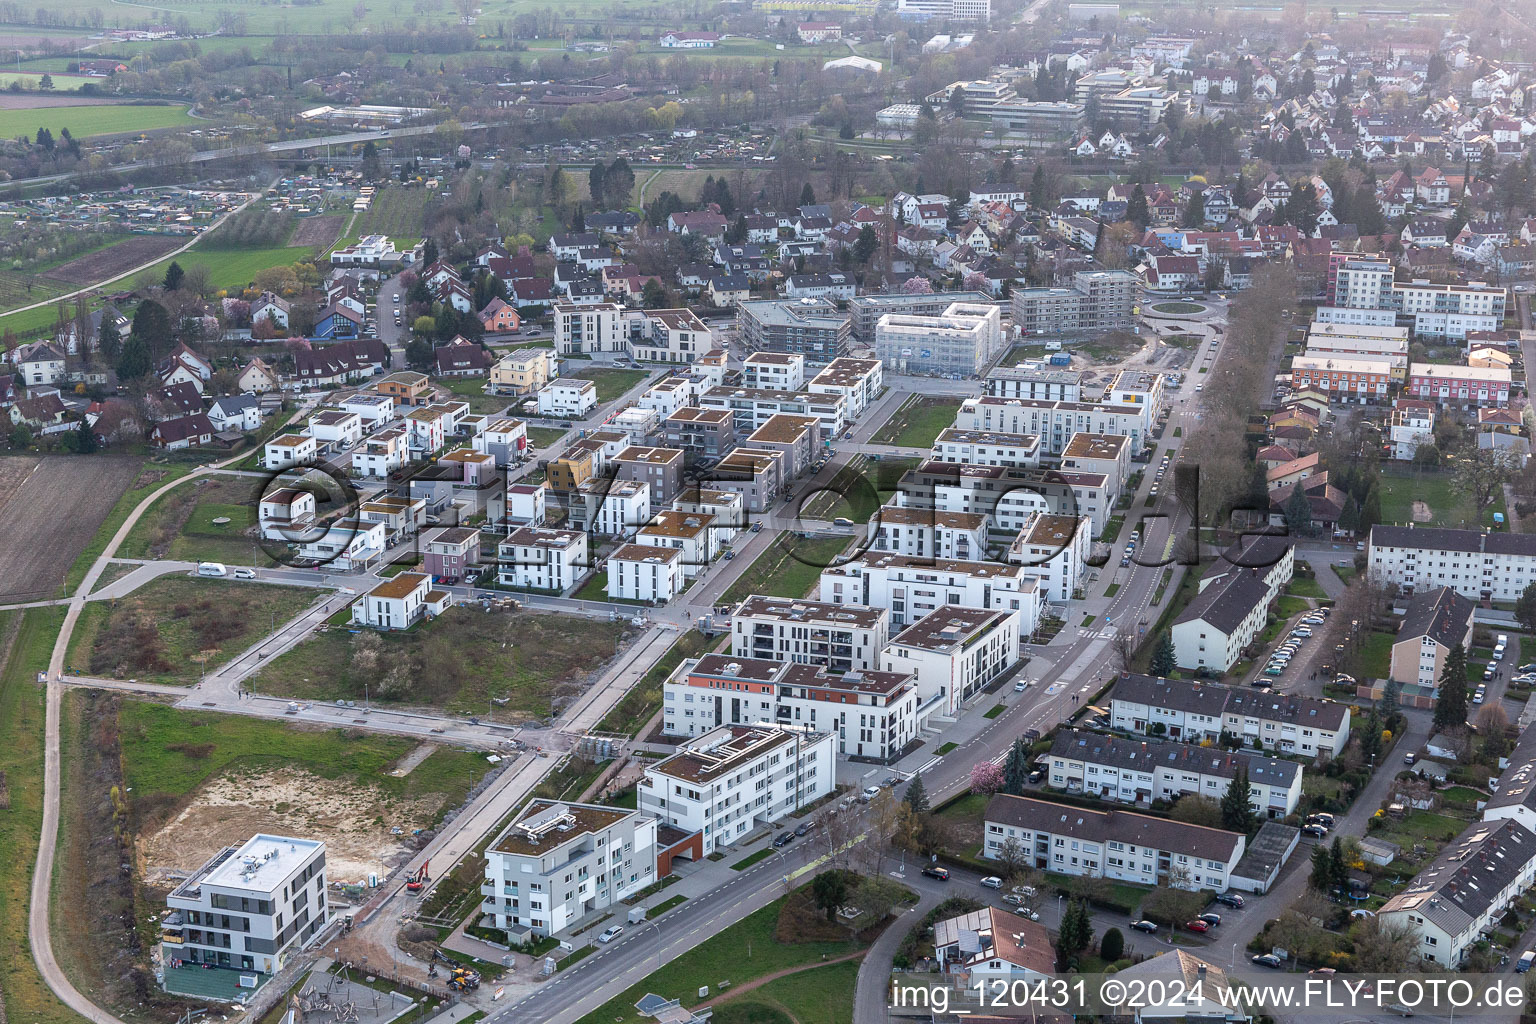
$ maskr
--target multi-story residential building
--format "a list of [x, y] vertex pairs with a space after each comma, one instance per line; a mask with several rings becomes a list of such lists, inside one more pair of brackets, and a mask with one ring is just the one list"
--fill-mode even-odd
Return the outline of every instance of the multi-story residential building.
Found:
[[1103, 799], [1145, 805], [1157, 800], [1172, 801], [1191, 793], [1220, 801], [1239, 771], [1246, 772], [1250, 787], [1250, 806], [1261, 818], [1281, 819], [1294, 812], [1302, 794], [1302, 766], [1295, 761], [1184, 743], [1130, 739], [1086, 730], [1058, 729], [1047, 757], [1049, 786]]
[[1473, 601], [1516, 601], [1530, 583], [1536, 582], [1536, 535], [1451, 529], [1373, 525], [1367, 545], [1368, 572], [1383, 583], [1397, 586], [1407, 593], [1445, 585]]
[[1108, 497], [1112, 485], [1104, 474], [1038, 469], [1022, 469], [929, 461], [903, 475], [890, 504], [952, 512], [976, 512], [988, 516], [990, 531], [1015, 535], [1029, 523], [1036, 512], [1088, 518], [1090, 538], [1098, 536], [1114, 503]]
[[297, 434], [284, 434], [265, 442], [262, 464], [268, 470], [298, 466], [311, 465], [316, 461], [318, 454], [318, 442], [313, 436]]
[[679, 449], [643, 446], [628, 446], [612, 457], [611, 464], [618, 478], [648, 483], [652, 506], [659, 507], [670, 505], [680, 492], [683, 484], [682, 472], [685, 459], [684, 452]]
[[891, 628], [898, 630], [944, 607], [958, 606], [1015, 612], [1019, 615], [1021, 635], [1032, 635], [1043, 611], [1043, 588], [1022, 566], [988, 561], [967, 561], [866, 552], [860, 557], [822, 570], [818, 596], [823, 603], [885, 608], [889, 611]]
[[705, 571], [725, 538], [716, 537], [713, 515], [669, 509], [658, 510], [635, 534], [635, 544], [679, 550], [681, 570], [690, 579]]
[[1435, 416], [1433, 403], [1410, 399], [1399, 398], [1395, 404], [1388, 423], [1388, 440], [1390, 444], [1392, 458], [1398, 460], [1410, 460], [1414, 458], [1420, 445], [1433, 443]]
[[358, 518], [367, 523], [379, 523], [383, 525], [387, 545], [392, 545], [417, 533], [425, 520], [427, 503], [424, 497], [382, 495], [364, 502], [358, 507]]
[[634, 359], [649, 362], [690, 363], [698, 357], [713, 350], [715, 346], [712, 332], [691, 310], [684, 308], [675, 309], [626, 310], [623, 315], [623, 326], [629, 351]]
[[521, 525], [536, 526], [542, 525], [546, 517], [549, 486], [547, 482], [541, 482], [537, 484], [510, 484], [506, 486], [506, 500], [505, 517], [507, 526]]
[[820, 435], [819, 420], [815, 417], [786, 414], [780, 414], [770, 418], [760, 427], [742, 441], [742, 451], [781, 451], [784, 456], [780, 463], [780, 481], [789, 481], [810, 469], [816, 457]]
[[357, 392], [342, 401], [339, 406], [343, 411], [358, 414], [365, 430], [371, 431], [397, 418], [397, 409], [391, 397], [371, 392]]
[[985, 23], [991, 20], [991, 0], [898, 0], [897, 14], [904, 19], [922, 21], [930, 20]]
[[987, 374], [984, 393], [989, 397], [1026, 399], [1045, 402], [1080, 402], [1082, 397], [1081, 373], [1068, 369], [1027, 366], [996, 367]]
[[1061, 466], [1064, 471], [1104, 475], [1108, 485], [1105, 497], [1111, 505], [1120, 493], [1121, 484], [1131, 474], [1131, 437], [1124, 435], [1108, 435], [1079, 432], [1071, 437], [1061, 454]]
[[598, 405], [596, 384], [592, 381], [576, 378], [559, 378], [548, 383], [538, 394], [538, 411], [541, 416], [558, 417], [584, 417]]
[[1417, 335], [1463, 339], [1469, 331], [1497, 330], [1503, 318], [1507, 298], [1505, 289], [1478, 281], [1465, 284], [1438, 284], [1423, 280], [1397, 282], [1392, 262], [1384, 257], [1334, 252], [1331, 258], [1327, 305], [1318, 309], [1317, 318], [1321, 322], [1386, 326], [1402, 322]]
[[381, 559], [387, 546], [386, 526], [381, 522], [370, 522], [355, 518], [344, 518], [329, 522], [322, 532], [311, 532], [298, 544], [298, 558], [315, 566], [342, 572], [371, 567]]
[[1508, 764], [1495, 782], [1490, 784], [1491, 795], [1484, 805], [1482, 820], [1489, 823], [1511, 818], [1536, 833], [1536, 732], [1527, 728], [1520, 736], [1508, 758]]
[[1015, 289], [1012, 294], [1014, 324], [1023, 336], [1101, 333], [1114, 330], [1134, 330], [1132, 309], [1136, 303], [1137, 280], [1134, 274], [1126, 270], [1103, 271], [1078, 271], [1071, 288], [1037, 288]]
[[1387, 357], [1324, 355], [1294, 356], [1291, 367], [1291, 385], [1298, 390], [1314, 389], [1329, 396], [1332, 401], [1384, 401], [1394, 381], [1392, 362]]
[[1471, 648], [1474, 606], [1472, 601], [1445, 585], [1415, 593], [1409, 602], [1392, 647], [1389, 677], [1397, 682], [1418, 684], [1431, 691], [1439, 685], [1449, 653], [1457, 647]]
[[337, 410], [322, 410], [309, 418], [307, 431], [311, 437], [315, 438], [320, 449], [326, 451], [345, 451], [358, 443], [363, 438], [364, 428], [362, 420], [358, 414]]
[[1334, 324], [1321, 322], [1312, 324], [1307, 337], [1305, 355], [1315, 357], [1366, 357], [1386, 359], [1394, 372], [1394, 379], [1401, 380], [1406, 377], [1408, 362], [1409, 331], [1408, 327]]
[[875, 350], [884, 367], [898, 373], [915, 374], [975, 376], [1001, 354], [1003, 341], [999, 307], [993, 304], [955, 302], [935, 316], [907, 314], [886, 314], [876, 323]]
[[734, 657], [818, 665], [839, 673], [880, 669], [883, 650], [889, 638], [889, 612], [882, 608], [855, 608], [819, 602], [752, 595], [735, 608], [732, 615], [732, 653]]
[[947, 428], [938, 435], [932, 447], [932, 461], [963, 463], [973, 465], [1021, 468], [1039, 466], [1040, 440], [1038, 435]]
[[917, 690], [910, 675], [877, 671], [834, 673], [818, 666], [710, 654], [683, 663], [664, 686], [663, 730], [667, 735], [692, 737], [723, 725], [788, 724], [836, 734], [838, 754], [884, 761], [898, 759], [916, 739], [925, 714], [920, 711]]
[[1243, 652], [1265, 628], [1272, 595], [1257, 569], [1228, 572], [1223, 578], [1204, 587], [1176, 617], [1170, 631], [1174, 644], [1176, 665], [1185, 669], [1224, 674], [1241, 658]]
[[864, 359], [844, 357], [832, 361], [805, 385], [805, 390], [814, 393], [840, 396], [846, 401], [846, 415], [849, 420], [857, 420], [879, 396], [883, 387], [883, 363], [877, 359]]
[[876, 327], [880, 318], [887, 314], [935, 316], [954, 303], [979, 304], [995, 303], [995, 299], [983, 291], [958, 291], [952, 292], [869, 294], [852, 297], [847, 304], [852, 326], [852, 337], [866, 347], [874, 346], [876, 338]]
[[840, 437], [845, 430], [849, 419], [847, 399], [840, 393], [789, 392], [747, 388], [715, 387], [707, 390], [700, 396], [698, 404], [704, 408], [730, 410], [734, 417], [737, 436], [747, 436], [762, 426], [775, 415], [785, 414], [816, 417], [820, 422], [822, 439]]
[[352, 606], [352, 623], [382, 630], [406, 629], [424, 619], [439, 614], [453, 603], [451, 592], [432, 589], [432, 577], [428, 574], [407, 572], [383, 581]]
[[480, 530], [470, 527], [439, 527], [425, 532], [421, 536], [422, 567], [424, 572], [433, 577], [457, 578], [463, 576], [465, 572], [480, 563]]
[[492, 392], [499, 395], [525, 395], [537, 392], [551, 379], [552, 350], [536, 348], [516, 349], [503, 353], [490, 369], [489, 384]]
[[1405, 395], [1443, 405], [1505, 406], [1509, 402], [1513, 373], [1508, 368], [1491, 366], [1481, 367], [1415, 362], [1410, 364]]
[[1047, 602], [1064, 602], [1072, 599], [1084, 573], [1091, 543], [1089, 521], [1083, 516], [1053, 514], [1037, 511], [1029, 515], [1007, 553], [1007, 562], [1020, 565], [1041, 583]]
[[1196, 680], [1181, 680], [1122, 673], [1108, 696], [1113, 729], [1195, 742], [1221, 739], [1225, 733], [1247, 745], [1312, 756], [1323, 753], [1333, 757], [1342, 751], [1349, 737], [1350, 714], [1348, 706], [1331, 701], [1279, 694], [1251, 692]]
[[770, 825], [816, 802], [836, 788], [834, 735], [805, 728], [767, 724], [750, 726], [725, 725], [683, 743], [678, 753], [646, 767], [638, 788], [638, 810], [682, 830], [701, 834], [704, 857], [734, 843], [759, 826]]
[[391, 374], [379, 380], [375, 386], [376, 393], [389, 397], [399, 409], [427, 405], [431, 399], [430, 381], [426, 374], [407, 370]]
[[956, 416], [955, 428], [1038, 435], [1041, 455], [1060, 456], [1075, 433], [1123, 435], [1130, 437], [1133, 451], [1139, 451], [1150, 442], [1158, 411], [1150, 406], [1124, 403], [1082, 403], [982, 396], [964, 399]]
[[587, 481], [579, 488], [579, 498], [574, 496], [567, 503], [567, 528], [585, 531], [596, 536], [630, 538], [642, 526], [651, 521], [653, 508], [650, 499], [650, 489], [648, 483], [619, 479], [607, 474]]
[[988, 518], [981, 513], [947, 512], [896, 505], [886, 505], [868, 522], [867, 533], [870, 551], [882, 553], [887, 552], [915, 558], [935, 558], [961, 560], [974, 560], [986, 557]]
[[607, 595], [612, 600], [647, 601], [659, 603], [670, 602], [683, 588], [685, 581], [682, 550], [675, 548], [632, 543], [623, 545], [607, 557]]
[[622, 808], [536, 799], [486, 848], [481, 912], [492, 917], [494, 929], [541, 938], [573, 928], [592, 915], [603, 911], [656, 881], [659, 823], [653, 814]]
[[520, 527], [511, 531], [498, 547], [498, 574], [501, 585], [539, 590], [562, 592], [575, 584], [587, 567], [587, 537], [581, 531]]
[[581, 303], [557, 302], [554, 306], [554, 320], [553, 333], [556, 350], [562, 354], [624, 353], [628, 351], [629, 342], [624, 317], [624, 307], [612, 302]]
[[351, 461], [352, 473], [357, 476], [382, 479], [404, 467], [410, 458], [408, 431], [403, 427], [392, 427], [376, 433], [366, 439], [362, 448], [352, 454]]
[[492, 456], [497, 467], [515, 465], [528, 456], [527, 426], [524, 421], [512, 418], [497, 418], [489, 422], [484, 430], [477, 434], [472, 441], [473, 450], [477, 453]]
[[750, 353], [743, 361], [742, 372], [743, 384], [748, 387], [784, 391], [803, 390], [805, 382], [805, 358], [802, 353], [764, 351]]
[[280, 487], [262, 494], [258, 506], [258, 525], [260, 536], [264, 539], [286, 541], [299, 539], [313, 526], [316, 513], [316, 501], [314, 493], [306, 489], [293, 487]]
[[738, 335], [746, 350], [801, 354], [809, 365], [823, 366], [847, 354], [851, 330], [848, 315], [824, 298], [797, 300], [770, 300], [742, 302], [736, 308]]
[[328, 914], [325, 844], [312, 840], [258, 833], [238, 846], [224, 847], [173, 889], [167, 899], [168, 912], [160, 923], [166, 990], [179, 994], [206, 994], [206, 978], [198, 984], [183, 980], [185, 969], [213, 966], [269, 977], [279, 972], [296, 952], [309, 944], [327, 926]]
[[1061, 874], [1105, 878], [1145, 885], [1165, 885], [1171, 888], [1224, 890], [1246, 847], [1245, 837], [1238, 833], [1117, 810], [1097, 811], [1000, 793], [992, 798], [983, 814], [985, 839], [981, 853], [992, 860], [1008, 854], [1009, 843], [1032, 868]]
[[920, 704], [926, 708], [933, 701], [940, 714], [952, 715], [987, 685], [1011, 670], [1019, 661], [1019, 616], [1016, 612], [945, 605], [902, 630], [886, 644], [880, 660], [883, 671], [911, 674], [915, 679]]
[[1536, 881], [1536, 835], [1517, 819], [1478, 822], [1440, 850], [1433, 862], [1377, 910], [1381, 925], [1407, 928], [1416, 937], [1416, 952], [1423, 960], [1451, 970], [1462, 967], [1473, 948], [1486, 941], [1485, 936], [1499, 925], [1507, 911]]

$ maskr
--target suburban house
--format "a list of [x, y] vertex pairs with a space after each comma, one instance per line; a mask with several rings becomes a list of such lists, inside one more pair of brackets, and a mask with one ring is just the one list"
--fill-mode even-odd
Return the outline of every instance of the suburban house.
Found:
[[382, 582], [352, 606], [352, 621], [356, 624], [383, 630], [405, 629], [423, 619], [439, 614], [452, 604], [452, 595], [447, 591], [433, 589], [431, 576], [420, 573], [405, 572]]
[[1389, 677], [1401, 683], [1414, 683], [1434, 690], [1444, 671], [1447, 657], [1453, 648], [1463, 647], [1470, 651], [1473, 626], [1474, 603], [1449, 587], [1441, 586], [1413, 594], [1392, 646]]
[[996, 981], [1003, 983], [1020, 978], [1042, 979], [1055, 973], [1055, 954], [1047, 929], [1041, 924], [996, 907], [984, 908], [938, 921], [933, 925], [935, 955], [943, 974], [967, 976], [971, 985]]

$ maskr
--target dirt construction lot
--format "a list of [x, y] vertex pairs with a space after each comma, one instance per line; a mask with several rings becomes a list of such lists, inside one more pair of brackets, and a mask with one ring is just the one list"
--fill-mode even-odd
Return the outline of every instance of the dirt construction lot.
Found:
[[104, 280], [157, 260], [184, 244], [186, 239], [167, 236], [133, 236], [106, 248], [77, 258], [52, 269], [42, 276], [79, 287]]
[[108, 456], [75, 457], [53, 456], [44, 458], [0, 457], [0, 548], [10, 559], [7, 572], [0, 579], [0, 602], [37, 600], [54, 597], [72, 563], [89, 542], [117, 500], [138, 475], [142, 463], [140, 459]]
[[305, 218], [300, 220], [290, 242], [291, 246], [313, 246], [319, 248], [329, 247], [336, 239], [346, 219], [338, 214]]

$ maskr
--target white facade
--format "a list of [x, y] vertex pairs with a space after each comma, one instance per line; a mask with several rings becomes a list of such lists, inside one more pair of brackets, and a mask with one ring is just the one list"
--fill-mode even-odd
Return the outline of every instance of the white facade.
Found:
[[358, 443], [363, 438], [364, 426], [361, 417], [355, 413], [333, 410], [326, 410], [310, 417], [308, 424], [308, 432], [319, 444], [329, 446], [334, 450], [345, 450]]
[[357, 476], [381, 479], [402, 468], [409, 460], [409, 443], [407, 431], [402, 427], [392, 427], [379, 432], [368, 438], [363, 448], [351, 455], [352, 473]]
[[828, 795], [836, 786], [835, 743], [831, 733], [777, 726], [723, 726], [684, 743], [677, 754], [645, 767], [638, 791], [638, 809], [680, 829], [702, 833], [704, 855], [734, 844], [754, 829], [774, 823]]
[[676, 549], [634, 544], [626, 544], [608, 556], [606, 593], [611, 600], [641, 601], [663, 603], [671, 600], [681, 591], [685, 583], [681, 552]]
[[572, 304], [563, 302], [554, 304], [553, 334], [557, 351], [563, 354], [619, 353], [628, 351], [628, 341], [624, 327], [623, 308], [615, 303]]
[[265, 442], [262, 466], [267, 469], [281, 469], [291, 466], [312, 464], [317, 458], [318, 447], [315, 437], [296, 434], [285, 434]]
[[284, 487], [263, 494], [258, 507], [259, 531], [264, 539], [285, 541], [302, 536], [306, 529], [313, 523], [316, 512], [315, 495], [310, 491], [298, 488]]
[[1001, 307], [956, 301], [937, 316], [906, 314], [885, 314], [877, 321], [875, 335], [876, 355], [885, 367], [899, 373], [977, 375], [1002, 351]]
[[340, 519], [332, 522], [324, 534], [299, 545], [299, 558], [314, 562], [317, 566], [340, 571], [349, 571], [370, 566], [380, 559], [387, 546], [385, 524], [354, 519]]
[[[363, 625], [382, 630], [406, 629], [427, 615], [431, 591], [431, 576], [418, 573], [401, 573], [376, 587], [352, 606], [352, 620], [354, 624]], [[443, 600], [451, 600], [443, 590]]]
[[937, 461], [964, 463], [974, 465], [1020, 468], [1033, 467], [1039, 465], [1040, 441], [1037, 435], [992, 432], [947, 428], [939, 434], [932, 447], [932, 458]]
[[943, 715], [953, 715], [981, 689], [1013, 668], [1019, 659], [1019, 620], [1018, 613], [949, 606], [931, 613], [893, 637], [884, 649], [881, 660], [882, 671], [914, 675], [921, 707], [927, 708], [931, 705]]
[[511, 532], [498, 548], [500, 582], [506, 586], [561, 592], [574, 585], [585, 570], [587, 551], [586, 534], [576, 531], [521, 527]]
[[1530, 583], [1536, 582], [1536, 537], [1526, 534], [1443, 529], [1421, 529], [1374, 525], [1367, 547], [1370, 574], [1385, 583], [1409, 590], [1419, 590], [1446, 585], [1471, 600], [1516, 601]]
[[1008, 550], [1007, 561], [1023, 566], [1028, 574], [1039, 580], [1044, 589], [1047, 602], [1065, 602], [1071, 600], [1084, 572], [1091, 544], [1088, 518], [1035, 512], [1031, 515]]
[[785, 391], [801, 390], [805, 384], [805, 356], [801, 353], [753, 352], [743, 360], [742, 371], [743, 384], [748, 387]]
[[846, 414], [849, 420], [857, 420], [871, 404], [878, 399], [883, 389], [883, 364], [880, 360], [840, 357], [833, 360], [819, 373], [806, 384], [806, 389], [813, 393], [843, 396], [846, 402]]
[[541, 416], [568, 417], [583, 417], [598, 405], [596, 385], [589, 380], [561, 378], [550, 382], [538, 393], [538, 411]]
[[985, 557], [988, 521], [986, 516], [978, 513], [960, 513], [887, 505], [867, 525], [871, 551], [914, 557], [926, 557], [959, 560], [978, 560]]
[[835, 672], [880, 669], [883, 650], [889, 638], [889, 613], [883, 609], [846, 607], [810, 601], [767, 597], [755, 595], [740, 603], [732, 614], [732, 654], [737, 657], [821, 665]]
[[1157, 411], [1152, 405], [1064, 402], [982, 396], [963, 400], [954, 425], [957, 429], [1034, 435], [1040, 438], [1040, 450], [1043, 455], [1061, 455], [1074, 433], [1122, 435], [1130, 437], [1134, 452], [1148, 444]]
[[[308, 944], [326, 925], [328, 914], [325, 846], [318, 841], [260, 834], [237, 846], [220, 851], [171, 892], [166, 902], [170, 912], [161, 922], [162, 950], [168, 968], [180, 960], [187, 965], [207, 964], [269, 975], [279, 972], [293, 953]], [[167, 988], [177, 991], [173, 971], [167, 971]]]
[[1043, 587], [1020, 566], [986, 561], [959, 561], [868, 553], [840, 565], [822, 569], [818, 597], [824, 603], [882, 608], [890, 612], [890, 627], [898, 630], [936, 610], [953, 605], [1015, 612], [1019, 615], [1021, 635], [1031, 635], [1037, 627], [1043, 610]]

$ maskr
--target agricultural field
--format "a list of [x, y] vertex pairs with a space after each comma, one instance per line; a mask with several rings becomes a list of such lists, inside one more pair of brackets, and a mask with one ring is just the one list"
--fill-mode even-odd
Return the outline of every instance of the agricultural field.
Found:
[[186, 238], [161, 235], [130, 235], [113, 244], [69, 261], [44, 272], [43, 276], [75, 288], [107, 280], [157, 259], [185, 244]]
[[[187, 271], [196, 265], [208, 267], [211, 288], [219, 289], [241, 289], [249, 286], [258, 272], [268, 268], [284, 266], [313, 259], [315, 254], [312, 248], [304, 246], [289, 246], [250, 250], [204, 250], [196, 247], [176, 257], [176, 261]], [[166, 259], [148, 269], [149, 273], [161, 278], [172, 260]]]
[[346, 237], [339, 242], [344, 245], [366, 235], [385, 234], [400, 248], [405, 249], [415, 245], [423, 236], [426, 206], [434, 195], [423, 188], [409, 188], [396, 186], [385, 188], [378, 192], [369, 210], [356, 216]]
[[262, 831], [294, 832], [326, 841], [329, 874], [343, 882], [363, 881], [369, 871], [385, 872], [406, 858], [413, 830], [434, 828], [445, 812], [458, 806], [490, 766], [476, 753], [420, 745], [410, 740], [362, 732], [298, 727], [288, 723], [179, 710], [160, 704], [124, 701], [118, 718], [125, 788], [130, 794], [139, 850], [151, 885], [175, 870], [191, 870], [223, 846]]
[[17, 456], [0, 458], [0, 550], [8, 553], [7, 571], [0, 581], [0, 600], [14, 602], [53, 597], [70, 565], [91, 538], [120, 495], [136, 479], [142, 462], [135, 458], [99, 455], [88, 458], [51, 456], [40, 459]]
[[346, 218], [340, 215], [327, 215], [301, 218], [290, 240], [293, 246], [309, 246], [321, 250], [329, 249], [336, 241]]
[[522, 612], [483, 613], [479, 608], [459, 607], [409, 630], [381, 634], [336, 628], [316, 634], [269, 663], [253, 681], [255, 691], [276, 696], [316, 700], [350, 699], [442, 708], [452, 711], [522, 720], [547, 718], [582, 690], [614, 654], [625, 633], [626, 625], [568, 616]]
[[169, 491], [142, 515], [116, 553], [123, 558], [172, 558], [192, 561], [209, 560], [242, 565], [269, 565], [273, 562], [251, 537], [260, 482], [249, 478], [224, 477], [202, 480]]
[[134, 678], [174, 685], [193, 685], [204, 671], [216, 669], [313, 604], [320, 593], [310, 588], [164, 576], [119, 599], [88, 603], [79, 619], [67, 658], [67, 668], [72, 672], [110, 678]]
[[[9, 72], [0, 72], [0, 88], [8, 88], [14, 83], [18, 83], [23, 89], [34, 90], [38, 89], [44, 69], [40, 68], [35, 71]], [[91, 82], [100, 82], [100, 79], [82, 75], [72, 75], [50, 71], [53, 82], [53, 92], [67, 94], [77, 92], [85, 84]], [[49, 106], [62, 104], [36, 104], [36, 106]], [[8, 102], [5, 109], [9, 109], [12, 105]], [[42, 94], [46, 98], [53, 99], [54, 97]]]
[[57, 137], [66, 127], [74, 137], [79, 139], [112, 134], [134, 133], [201, 123], [190, 116], [184, 106], [110, 105], [91, 104], [19, 110], [0, 110], [0, 137], [35, 136], [39, 128], [47, 128]]

